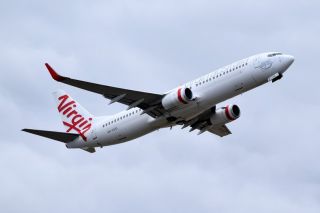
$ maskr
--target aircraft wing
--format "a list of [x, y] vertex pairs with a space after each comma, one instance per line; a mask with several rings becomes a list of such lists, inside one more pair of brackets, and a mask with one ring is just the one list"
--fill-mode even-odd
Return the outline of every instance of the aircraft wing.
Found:
[[196, 130], [196, 129], [199, 130], [198, 135], [199, 135], [205, 132], [209, 132], [219, 136], [222, 137], [232, 134], [231, 132], [226, 125], [212, 125], [209, 121], [210, 116], [212, 112], [216, 110], [216, 106], [212, 108], [205, 111], [201, 114], [189, 121], [187, 121], [181, 122], [184, 124], [182, 128], [191, 127], [190, 132]]
[[47, 68], [53, 79], [59, 82], [66, 84], [83, 89], [89, 91], [103, 95], [106, 98], [111, 100], [109, 104], [117, 102], [127, 105], [129, 109], [134, 107], [138, 107], [142, 109], [146, 113], [153, 117], [157, 117], [163, 115], [165, 111], [164, 110], [161, 104], [161, 101], [164, 95], [131, 90], [104, 85], [83, 81], [70, 78], [59, 75], [47, 62], [45, 65]]
[[226, 135], [232, 134], [231, 132], [226, 125], [221, 125], [223, 126], [214, 126], [208, 129], [207, 131], [211, 133], [215, 134], [221, 137], [228, 136]]
[[226, 125], [221, 125], [217, 126], [208, 124], [205, 120], [205, 122], [198, 121], [200, 122], [194, 123], [196, 124], [191, 125], [191, 127], [190, 131], [192, 131], [196, 129], [199, 130], [198, 135], [199, 135], [205, 132], [209, 132], [219, 136], [222, 137], [226, 136], [233, 133], [231, 133], [231, 132]]

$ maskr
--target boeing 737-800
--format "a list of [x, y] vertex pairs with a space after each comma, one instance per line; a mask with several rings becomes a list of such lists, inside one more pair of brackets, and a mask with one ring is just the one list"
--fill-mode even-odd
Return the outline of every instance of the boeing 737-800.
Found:
[[54, 96], [59, 114], [67, 132], [60, 132], [30, 129], [23, 129], [23, 131], [45, 137], [65, 143], [67, 148], [80, 148], [89, 152], [95, 152], [95, 147], [100, 147], [117, 144], [129, 141], [162, 128], [180, 125], [184, 128], [189, 127], [191, 131], [198, 130], [198, 135], [208, 131], [221, 137], [231, 134], [226, 124], [240, 118], [240, 108], [233, 104], [218, 108], [217, 104], [268, 82], [274, 82], [282, 78], [283, 74], [294, 61], [294, 57], [277, 52], [270, 52], [256, 55], [237, 61], [187, 83], [179, 86], [163, 94], [157, 94], [131, 90], [102, 85], [74, 79], [59, 75], [49, 64], [45, 64], [53, 79], [59, 82], [100, 94], [110, 100], [110, 104], [117, 102], [129, 106], [126, 110], [111, 116], [96, 117], [91, 114], [65, 92], [61, 90], [55, 92]]

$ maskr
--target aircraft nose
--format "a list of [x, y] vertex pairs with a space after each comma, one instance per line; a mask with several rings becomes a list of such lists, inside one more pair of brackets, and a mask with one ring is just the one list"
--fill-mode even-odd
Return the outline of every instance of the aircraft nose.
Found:
[[292, 64], [294, 61], [295, 60], [293, 56], [289, 55], [284, 55], [281, 57], [282, 65], [282, 73], [286, 71]]
[[290, 55], [286, 55], [286, 59], [288, 66], [288, 67], [293, 63], [295, 59], [294, 56]]

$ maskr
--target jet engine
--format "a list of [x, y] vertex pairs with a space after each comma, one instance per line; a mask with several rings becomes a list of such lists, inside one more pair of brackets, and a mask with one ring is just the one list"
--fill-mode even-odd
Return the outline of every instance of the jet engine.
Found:
[[163, 97], [162, 101], [162, 105], [166, 110], [170, 110], [176, 107], [178, 107], [187, 104], [192, 100], [193, 96], [193, 94], [190, 88], [184, 87], [186, 88], [178, 88], [169, 93]]
[[240, 117], [240, 108], [236, 105], [228, 105], [225, 107], [223, 107], [216, 110], [210, 117], [210, 121], [212, 124], [213, 125], [222, 125], [228, 123], [237, 119]]

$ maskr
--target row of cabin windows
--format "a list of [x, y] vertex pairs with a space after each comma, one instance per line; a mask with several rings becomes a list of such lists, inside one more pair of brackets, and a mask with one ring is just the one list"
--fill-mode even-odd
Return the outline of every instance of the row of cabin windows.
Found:
[[115, 120], [110, 121], [103, 125], [103, 127], [107, 127], [107, 126], [122, 120], [135, 114], [142, 111], [141, 109], [136, 109], [138, 110], [135, 110], [124, 115], [114, 119]]
[[201, 81], [197, 83], [196, 82], [196, 86], [200, 86], [202, 84], [206, 83], [215, 79], [222, 76], [223, 75], [230, 73], [233, 71], [234, 71], [248, 65], [248, 63], [246, 63], [242, 64], [242, 65], [231, 68], [226, 71], [222, 72], [221, 73], [216, 75], [217, 76], [210, 77], [205, 80], [204, 79], [201, 83]]

